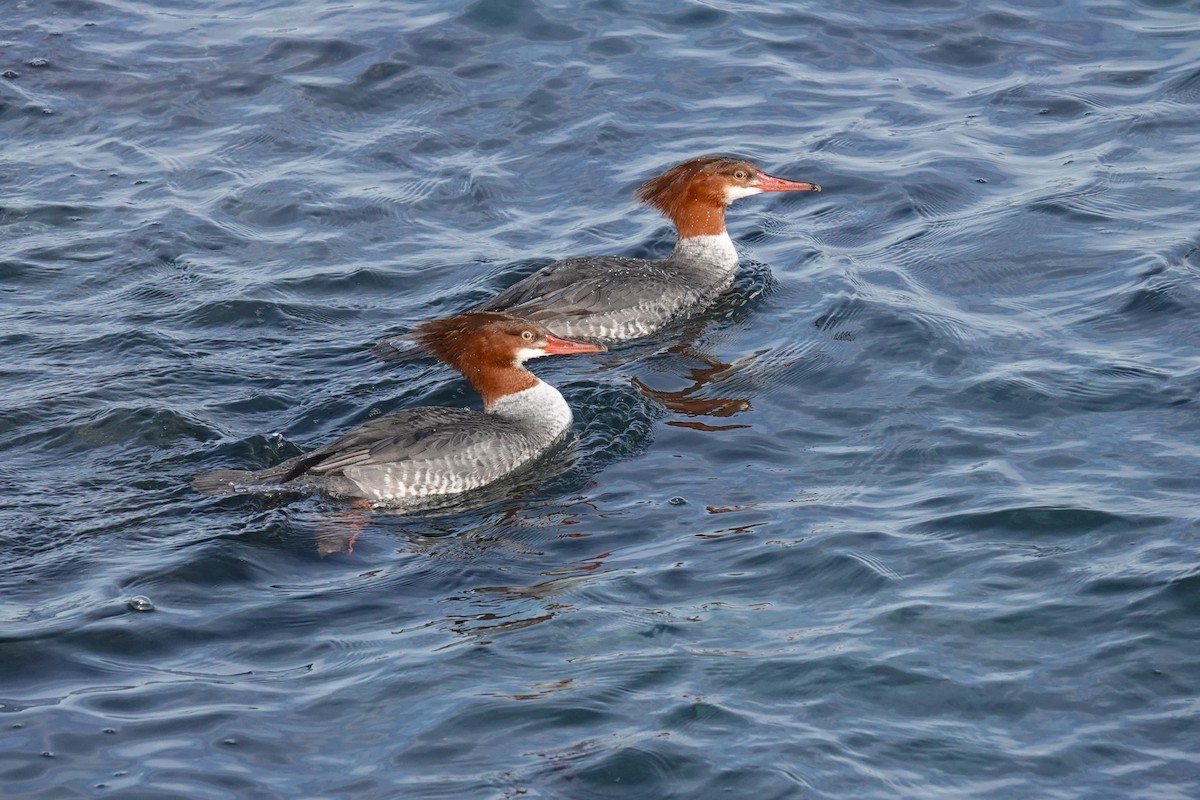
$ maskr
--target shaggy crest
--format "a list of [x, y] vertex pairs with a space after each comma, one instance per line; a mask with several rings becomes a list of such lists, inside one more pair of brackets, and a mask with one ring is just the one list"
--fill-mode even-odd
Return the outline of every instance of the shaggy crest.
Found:
[[[497, 312], [470, 312], [456, 316], [424, 323], [415, 331], [415, 338], [422, 347], [463, 374], [483, 399], [485, 408], [490, 408], [497, 399], [536, 386], [539, 380], [515, 360], [514, 344], [523, 344], [530, 349], [546, 345], [546, 329], [538, 323]], [[477, 336], [485, 330], [502, 336]]]
[[415, 338], [422, 347], [442, 361], [462, 371], [464, 361], [487, 363], [498, 366], [510, 366], [513, 362], [513, 354], [506, 342], [487, 337], [475, 338], [484, 329], [519, 338], [525, 330], [531, 331], [538, 339], [542, 339], [543, 328], [538, 324], [506, 314], [494, 312], [470, 312], [424, 323], [415, 330]]
[[635, 192], [634, 198], [657, 209], [672, 219], [679, 217], [688, 203], [701, 203], [712, 204], [722, 208], [726, 205], [724, 196], [713, 191], [703, 192], [705, 182], [696, 182], [697, 178], [712, 176], [732, 176], [741, 170], [748, 179], [758, 174], [758, 169], [747, 161], [726, 156], [703, 156], [678, 164], [662, 174], [643, 183]]

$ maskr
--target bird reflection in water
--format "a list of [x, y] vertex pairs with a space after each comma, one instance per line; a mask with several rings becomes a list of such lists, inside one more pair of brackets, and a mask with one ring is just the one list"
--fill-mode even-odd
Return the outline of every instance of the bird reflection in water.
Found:
[[[573, 562], [558, 569], [541, 573], [558, 576], [530, 586], [488, 586], [475, 588], [469, 592], [469, 596], [454, 599], [493, 606], [498, 603], [506, 608], [510, 606], [515, 608], [509, 613], [494, 610], [475, 614], [451, 615], [448, 619], [454, 632], [469, 637], [475, 644], [490, 644], [495, 635], [525, 628], [548, 621], [562, 613], [576, 610], [576, 606], [555, 600], [573, 590], [579, 584], [589, 582], [594, 573], [604, 572], [605, 560], [612, 554], [607, 552]], [[531, 601], [537, 607], [532, 614], [521, 607]]]
[[[711, 384], [719, 383], [736, 374], [756, 356], [751, 356], [733, 363], [724, 363], [693, 347], [691, 342], [683, 342], [667, 349], [668, 353], [701, 362], [704, 366], [688, 369], [688, 375], [693, 384], [683, 389], [672, 391], [653, 389], [635, 375], [630, 380], [638, 390], [671, 411], [693, 417], [701, 416], [725, 418], [752, 409], [750, 398], [729, 398], [696, 396]], [[716, 425], [695, 420], [670, 420], [667, 425], [705, 431], [718, 431], [752, 427], [748, 424]]]
[[[460, 637], [441, 646], [445, 648], [465, 644], [490, 645], [497, 636], [521, 630], [547, 622], [562, 614], [578, 610], [565, 598], [598, 575], [608, 573], [608, 551], [540, 569], [536, 574], [545, 579], [530, 585], [486, 585], [460, 590], [444, 598], [447, 603], [462, 604], [456, 613], [449, 613], [428, 623], [453, 633]], [[405, 533], [405, 552], [418, 553], [425, 558], [470, 561], [480, 560], [482, 552], [497, 550], [521, 555], [523, 561], [534, 563], [543, 553], [522, 542], [513, 528], [540, 527], [542, 523], [556, 528], [573, 523], [574, 519], [548, 509], [530, 519], [529, 508], [511, 508], [479, 525], [464, 528], [448, 523], [444, 535], [413, 532]], [[316, 529], [317, 549], [321, 555], [352, 552], [355, 542], [367, 524], [380, 524], [379, 511], [347, 507], [335, 516], [328, 516]], [[558, 535], [567, 538], [578, 538], [587, 534], [560, 531]]]
[[370, 512], [374, 509], [369, 502], [357, 500], [350, 503], [347, 508], [335, 512], [332, 517], [319, 522], [314, 534], [317, 552], [322, 558], [335, 553], [352, 554], [355, 543], [370, 521]]

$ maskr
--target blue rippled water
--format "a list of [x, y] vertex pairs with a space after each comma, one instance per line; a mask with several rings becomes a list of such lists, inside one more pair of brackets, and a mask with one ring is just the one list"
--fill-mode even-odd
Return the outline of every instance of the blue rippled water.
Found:
[[[0, 267], [0, 795], [17, 798], [1187, 798], [1200, 796], [1197, 707], [1200, 702], [1200, 415], [1200, 9], [1192, 2], [1105, 0], [835, 0], [823, 3], [500, 0], [342, 4], [272, 0], [27, 0], [7, 5], [0, 23]], [[203, 469], [268, 466], [379, 414], [417, 404], [475, 404], [466, 384], [437, 364], [382, 365], [368, 353], [375, 338], [464, 308], [559, 256], [662, 254], [672, 245], [669, 225], [629, 199], [635, 185], [679, 160], [716, 151], [752, 158], [770, 173], [824, 185], [823, 194], [750, 197], [728, 214], [744, 263], [735, 289], [701, 321], [603, 355], [535, 363], [576, 408], [576, 448], [485, 507], [433, 518], [361, 513], [323, 499], [201, 498], [187, 484]]]

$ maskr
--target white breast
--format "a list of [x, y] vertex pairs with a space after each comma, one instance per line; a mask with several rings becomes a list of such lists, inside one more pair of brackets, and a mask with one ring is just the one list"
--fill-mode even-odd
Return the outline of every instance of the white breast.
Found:
[[725, 232], [719, 235], [692, 236], [679, 240], [671, 258], [685, 263], [702, 265], [723, 273], [732, 274], [737, 268], [739, 261], [737, 252], [729, 235]]
[[519, 420], [546, 436], [551, 442], [568, 429], [572, 421], [571, 409], [559, 391], [552, 386], [539, 380], [536, 385], [528, 389], [504, 397], [494, 402], [491, 409], [491, 413]]

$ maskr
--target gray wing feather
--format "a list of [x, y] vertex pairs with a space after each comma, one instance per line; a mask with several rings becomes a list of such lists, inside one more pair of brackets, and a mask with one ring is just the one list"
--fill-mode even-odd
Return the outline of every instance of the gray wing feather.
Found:
[[[596, 257], [560, 261], [516, 283], [479, 307], [483, 311], [501, 311], [540, 321], [566, 315], [565, 309], [575, 316], [606, 314], [638, 306], [667, 287], [678, 287], [678, 277], [658, 261], [617, 257]], [[623, 290], [619, 293], [608, 292], [608, 287], [615, 283]]]
[[300, 471], [321, 475], [340, 473], [349, 468], [423, 461], [428, 462], [452, 458], [479, 444], [494, 443], [505, 434], [501, 419], [468, 409], [448, 408], [420, 408], [403, 411], [366, 423], [334, 442], [308, 455], [307, 462]]
[[[327, 445], [261, 471], [218, 470], [197, 476], [192, 483], [197, 490], [209, 495], [228, 495], [248, 491], [285, 491], [291, 486], [305, 485], [306, 479], [321, 481], [328, 489], [338, 491], [338, 481], [367, 482], [389, 481], [401, 487], [408, 486], [412, 496], [462, 491], [489, 483], [500, 475], [538, 454], [537, 446], [517, 422], [467, 409], [431, 407], [406, 410], [370, 421]], [[421, 492], [422, 487], [432, 487], [433, 491]]]

